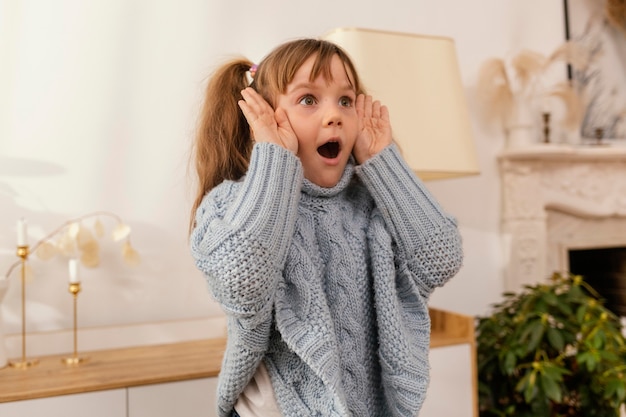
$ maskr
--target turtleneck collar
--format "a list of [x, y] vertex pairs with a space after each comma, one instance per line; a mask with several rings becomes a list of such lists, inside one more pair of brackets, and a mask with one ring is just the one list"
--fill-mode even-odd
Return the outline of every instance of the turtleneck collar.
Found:
[[328, 188], [319, 186], [304, 178], [302, 186], [302, 192], [312, 197], [321, 197], [326, 198], [335, 196], [347, 188], [353, 178], [355, 169], [352, 161], [349, 161], [338, 183], [334, 186]]

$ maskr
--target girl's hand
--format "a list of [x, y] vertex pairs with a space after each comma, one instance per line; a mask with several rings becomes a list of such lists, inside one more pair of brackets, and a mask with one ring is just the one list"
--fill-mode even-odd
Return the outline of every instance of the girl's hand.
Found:
[[297, 138], [290, 124], [287, 116], [284, 110], [279, 108], [275, 111], [264, 98], [251, 87], [248, 87], [241, 92], [244, 100], [239, 100], [238, 104], [242, 111], [251, 129], [253, 137], [256, 142], [268, 142], [277, 144], [297, 154], [298, 146]]
[[359, 132], [353, 150], [353, 154], [358, 164], [362, 164], [370, 158], [392, 143], [391, 125], [390, 125], [388, 108], [377, 101], [373, 101], [372, 97], [361, 94], [357, 97], [356, 104], [356, 109], [359, 122]]

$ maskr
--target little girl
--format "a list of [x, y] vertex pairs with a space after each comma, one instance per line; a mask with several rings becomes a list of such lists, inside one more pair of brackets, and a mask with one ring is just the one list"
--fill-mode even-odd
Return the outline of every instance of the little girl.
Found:
[[445, 213], [402, 158], [393, 140], [387, 108], [364, 93], [356, 71], [348, 55], [335, 44], [320, 40], [302, 38], [277, 47], [256, 66], [243, 58], [227, 63], [216, 72], [209, 83], [195, 147], [195, 165], [200, 182], [191, 220], [191, 251], [199, 269], [205, 274], [212, 295], [221, 305], [228, 318], [228, 342], [219, 379], [217, 403], [219, 417], [296, 416], [417, 416], [428, 389], [430, 325], [427, 302], [432, 291], [455, 275], [462, 263], [462, 245], [455, 220]]

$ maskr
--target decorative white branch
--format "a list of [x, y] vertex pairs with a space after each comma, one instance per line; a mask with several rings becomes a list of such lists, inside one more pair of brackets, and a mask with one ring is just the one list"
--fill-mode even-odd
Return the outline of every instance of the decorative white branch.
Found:
[[[122, 247], [122, 257], [127, 264], [134, 265], [140, 263], [140, 258], [137, 252], [130, 244], [130, 227], [124, 223], [121, 217], [114, 213], [106, 211], [95, 211], [69, 220], [63, 223], [34, 244], [30, 249], [31, 253], [36, 254], [42, 259], [46, 260], [51, 258], [57, 254], [59, 249], [66, 252], [69, 257], [69, 252], [76, 252], [78, 247], [82, 245], [84, 258], [82, 263], [89, 267], [96, 267], [99, 263], [98, 255], [99, 247], [90, 232], [85, 233], [79, 238], [82, 229], [81, 222], [91, 218], [109, 217], [115, 220], [117, 224], [111, 235], [114, 241], [125, 241]], [[11, 265], [5, 274], [5, 278], [8, 279], [15, 268], [22, 262], [18, 260]], [[102, 236], [104, 232], [101, 225], [98, 220], [94, 227], [97, 235]], [[60, 241], [55, 244], [50, 242], [57, 236], [61, 236]], [[72, 245], [69, 251], [67, 244]], [[85, 262], [86, 258], [90, 262]], [[78, 241], [82, 239], [82, 243]]]

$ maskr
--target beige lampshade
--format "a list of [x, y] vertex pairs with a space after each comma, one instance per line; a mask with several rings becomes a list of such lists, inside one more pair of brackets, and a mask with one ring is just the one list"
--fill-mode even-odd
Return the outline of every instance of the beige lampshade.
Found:
[[439, 179], [478, 174], [479, 171], [465, 94], [462, 83], [453, 40], [449, 38], [355, 28], [338, 28], [322, 37], [339, 45], [351, 56], [367, 92], [389, 107], [394, 139], [398, 144], [406, 161], [423, 180]]

